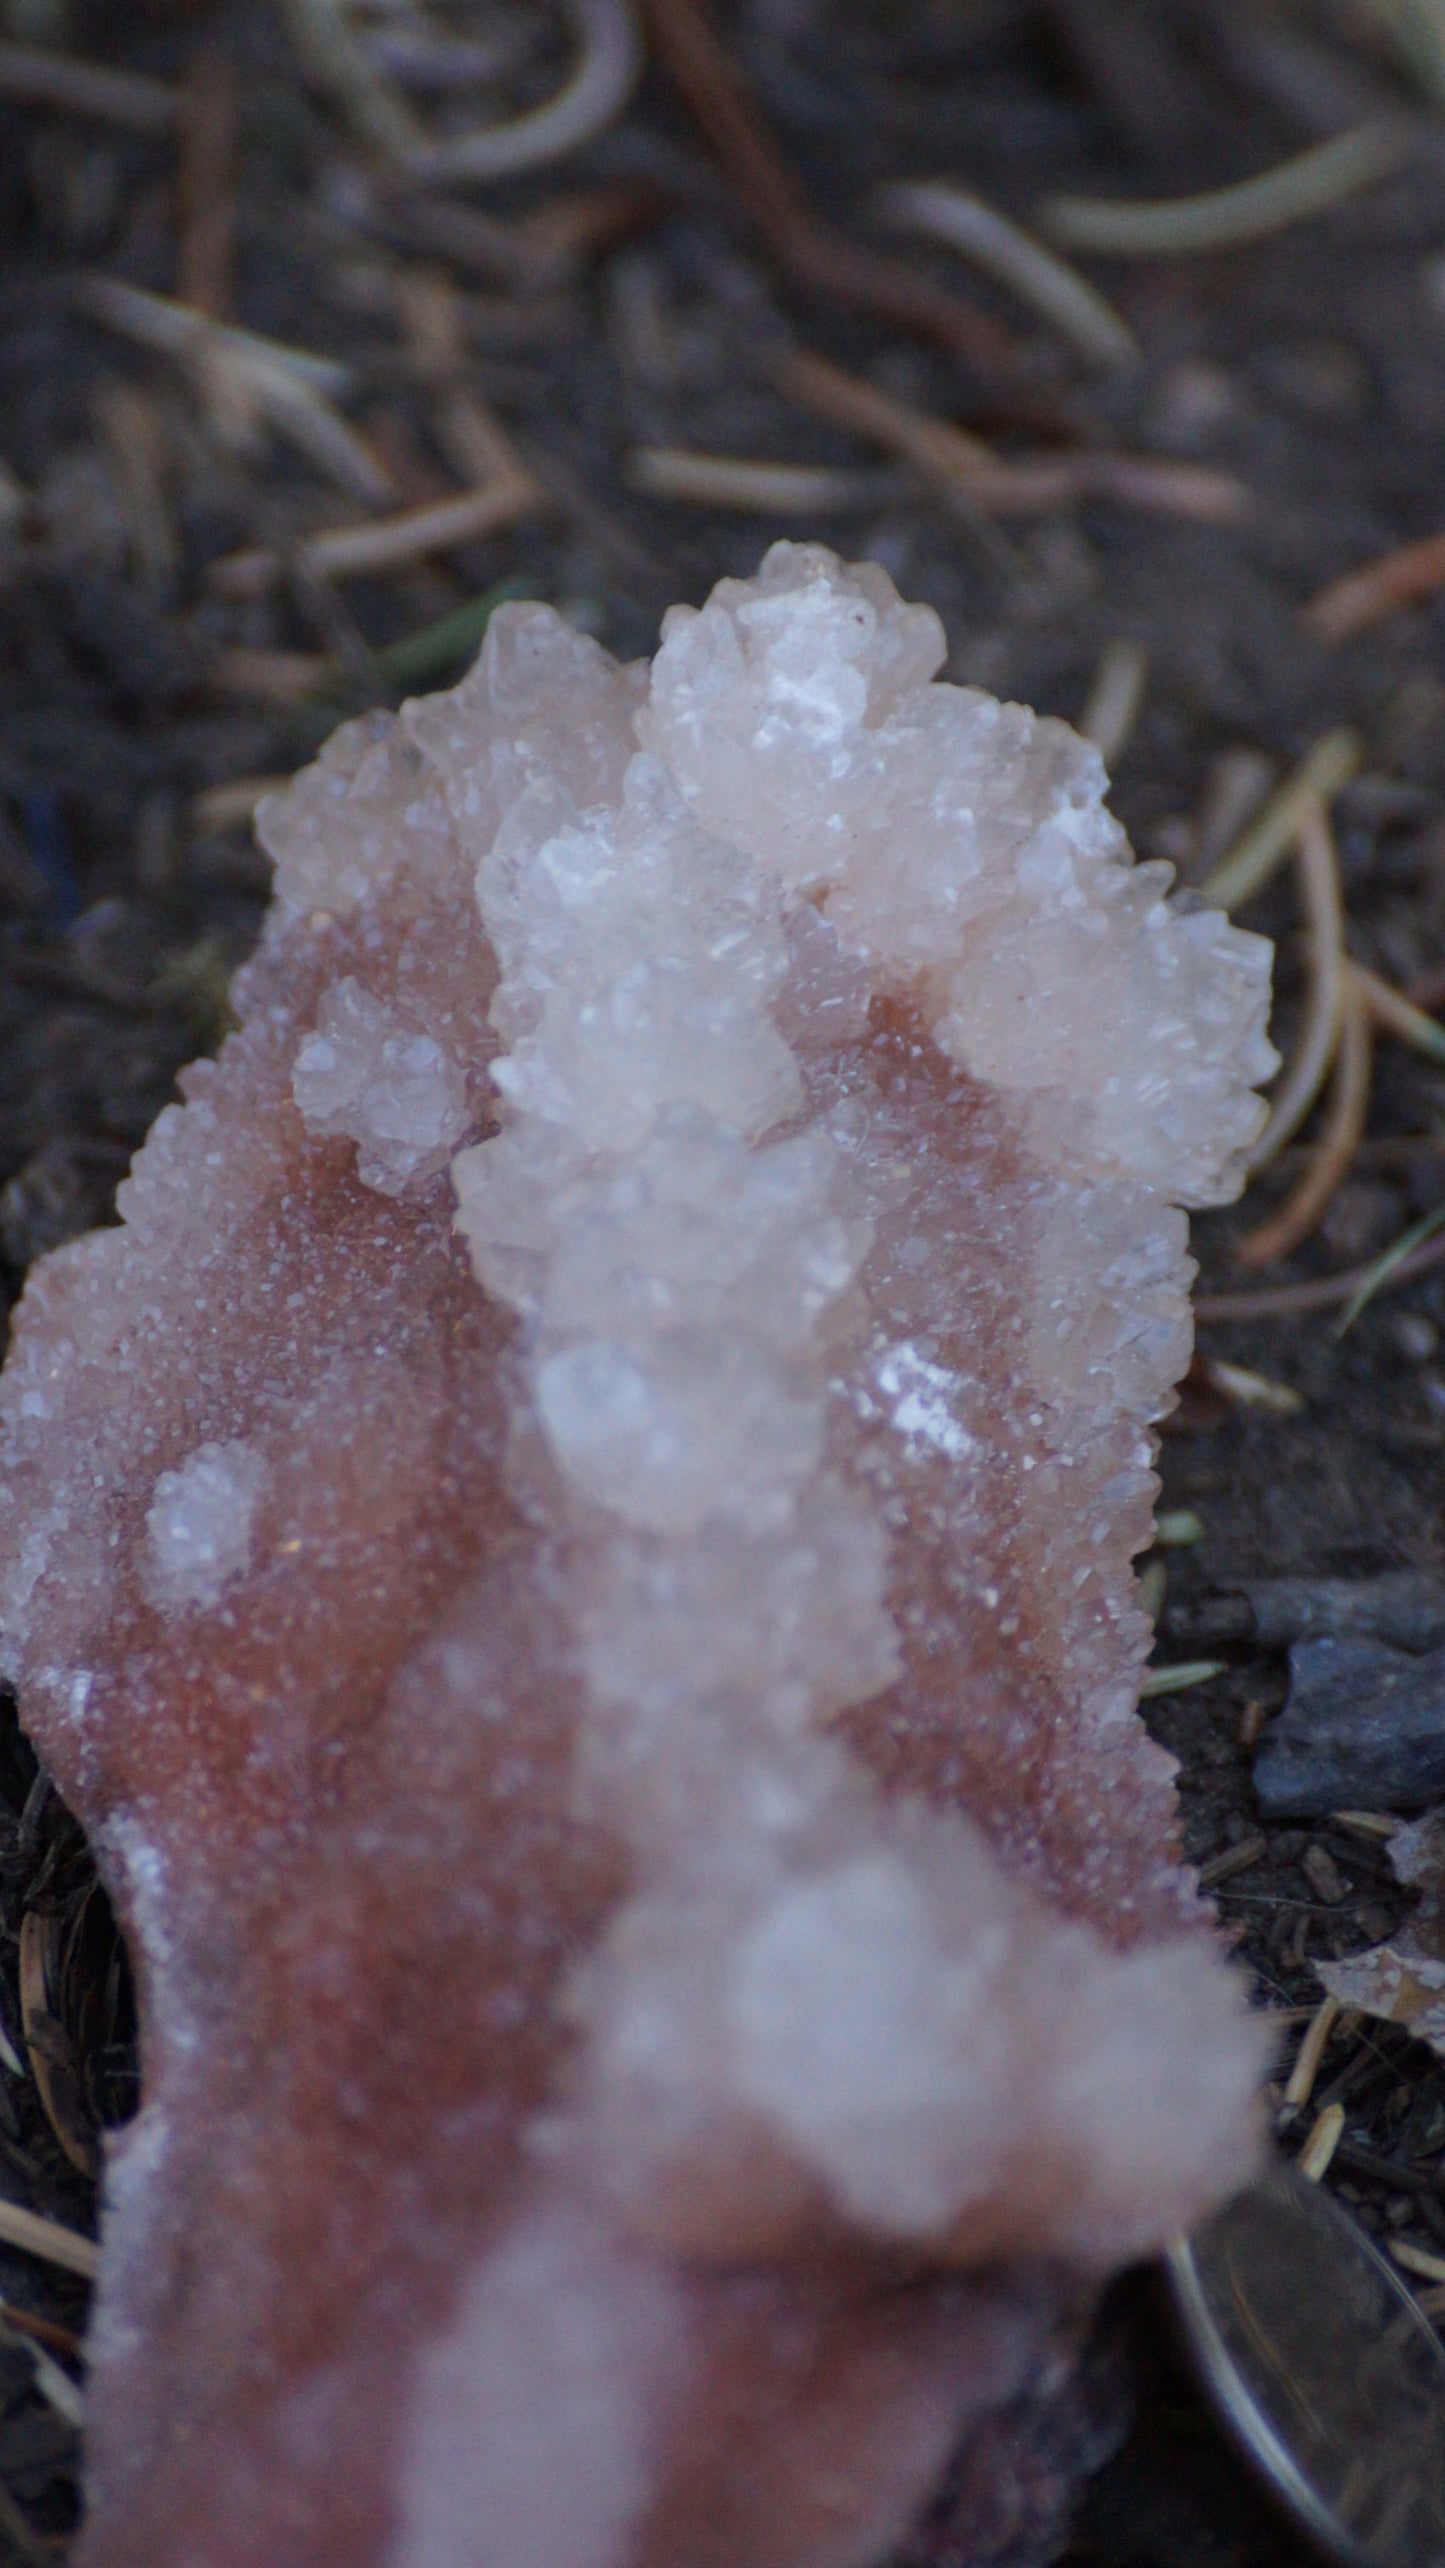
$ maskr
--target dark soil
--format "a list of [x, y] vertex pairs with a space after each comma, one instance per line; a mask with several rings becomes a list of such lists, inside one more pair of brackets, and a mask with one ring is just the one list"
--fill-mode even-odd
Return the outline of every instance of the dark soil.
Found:
[[[1266, 54], [1247, 0], [759, 0], [723, 21], [791, 167], [858, 239], [877, 181], [947, 173], [1023, 218], [1056, 188], [1147, 196], [1217, 186], [1297, 152], [1374, 97], [1415, 118], [1416, 152], [1402, 175], [1320, 218], [1228, 254], [1095, 265], [1144, 348], [1138, 370], [1091, 386], [1043, 327], [939, 251], [906, 252], [1016, 333], [1022, 362], [993, 373], [785, 283], [665, 75], [654, 67], [627, 118], [568, 162], [477, 199], [527, 241], [526, 218], [607, 186], [616, 204], [595, 245], [527, 291], [481, 242], [369, 187], [334, 115], [303, 88], [278, 14], [262, 2], [139, 10], [77, 3], [67, 37], [81, 55], [204, 86], [228, 61], [240, 105], [231, 317], [354, 367], [349, 411], [408, 503], [456, 489], [430, 385], [398, 320], [397, 277], [430, 266], [464, 290], [465, 381], [493, 404], [554, 497], [544, 519], [387, 577], [331, 586], [293, 575], [260, 601], [224, 603], [209, 574], [224, 554], [345, 520], [357, 509], [281, 444], [228, 452], [180, 368], [85, 317], [78, 281], [93, 270], [171, 295], [187, 224], [172, 141], [0, 101], [0, 455], [25, 503], [0, 543], [0, 1274], [13, 1297], [32, 1258], [99, 1221], [181, 1064], [224, 1033], [226, 976], [254, 939], [268, 884], [245, 825], [218, 825], [211, 789], [300, 764], [339, 712], [388, 697], [387, 651], [500, 583], [551, 600], [624, 655], [651, 649], [664, 607], [754, 566], [774, 534], [812, 535], [876, 560], [945, 618], [953, 675], [1076, 718], [1109, 643], [1148, 651], [1144, 712], [1118, 766], [1116, 802], [1141, 851], [1201, 865], [1201, 822], [1231, 752], [1288, 764], [1331, 724], [1359, 723], [1367, 756], [1337, 809], [1353, 952], [1405, 988], [1445, 974], [1445, 605], [1418, 606], [1333, 649], [1303, 631], [1297, 611], [1319, 586], [1364, 558], [1445, 523], [1445, 132], [1369, 38], [1369, 11], [1306, 5], [1288, 22], [1304, 52]], [[1302, 1394], [1295, 1413], [1241, 1404], [1198, 1370], [1163, 1448], [1164, 1506], [1197, 1513], [1202, 1538], [1168, 1553], [1160, 1658], [1195, 1656], [1173, 1636], [1244, 1577], [1443, 1569], [1438, 1489], [1445, 1438], [1445, 1270], [1377, 1297], [1342, 1338], [1332, 1312], [1206, 1326], [1202, 1348]], [[762, 519], [638, 497], [628, 459], [639, 446], [864, 467], [881, 459], [779, 395], [771, 365], [787, 334], [923, 408], [1029, 453], [1104, 443], [1235, 472], [1254, 497], [1238, 527], [1092, 504], [979, 535], [904, 482], [846, 518]], [[125, 1970], [77, 1830], [46, 1789], [12, 1720], [0, 1755], [0, 2192], [82, 2229], [94, 2219], [86, 2162], [135, 2089]], [[1266, 1823], [1252, 1796], [1250, 1733], [1284, 1698], [1282, 1658], [1229, 1647], [1223, 1674], [1150, 1704], [1154, 1730], [1179, 1756], [1188, 1853], [1201, 1863], [1261, 1836], [1266, 1850], [1221, 1885], [1219, 1907], [1291, 2042], [1320, 1993], [1311, 1962], [1379, 1939], [1404, 1911], [1380, 1846], [1332, 1823]], [[1142, 2291], [1124, 2305], [1139, 2423], [1087, 2494], [1069, 2557], [1104, 2568], [1282, 2568], [1303, 2557], [1227, 2455]], [[1342, 2100], [1348, 2126], [1328, 2178], [1373, 2232], [1445, 2251], [1445, 2064], [1368, 2022], [1329, 2052], [1312, 2106]], [[1268, 1284], [1353, 1267], [1445, 1203], [1445, 1069], [1382, 1041], [1365, 1146], [1315, 1238]], [[75, 2439], [15, 2327], [0, 2323], [0, 2556], [54, 2557], [75, 2509]], [[85, 2318], [82, 2285], [0, 2250], [0, 2299], [48, 2326], [58, 2359]], [[236, 694], [234, 650], [333, 654], [317, 696], [281, 710]], [[1300, 1172], [1297, 1148], [1234, 1211], [1197, 1226], [1206, 1290], [1241, 1289], [1230, 1243]], [[1299, 919], [1287, 874], [1245, 915], [1281, 940], [1279, 1034], [1287, 1041], [1299, 986]], [[554, 85], [561, 62], [551, 8], [515, 0], [531, 39], [509, 77], [514, 105]], [[20, 1933], [45, 1954], [48, 2005], [26, 2021], [49, 2101], [21, 2066]], [[420, 683], [446, 683], [462, 663], [431, 644]]]

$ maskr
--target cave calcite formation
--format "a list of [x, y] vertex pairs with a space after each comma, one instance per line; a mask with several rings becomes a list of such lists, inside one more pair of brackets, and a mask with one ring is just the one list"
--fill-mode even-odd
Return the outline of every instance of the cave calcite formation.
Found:
[[871, 2568], [901, 2542], [945, 2467], [1019, 2403], [1096, 2279], [1190, 2221], [1252, 2171], [1261, 2044], [1178, 1855], [1171, 1771], [1134, 1709], [1149, 1636], [1129, 1565], [1151, 1531], [1151, 1437], [1190, 1348], [1185, 1206], [1228, 1198], [1261, 1117], [1269, 950], [1129, 859], [1094, 751], [1060, 724], [941, 683], [938, 619], [818, 548], [776, 546], [757, 576], [669, 617], [652, 667], [621, 668], [542, 606], [507, 606], [456, 690], [351, 724], [260, 820], [277, 894], [221, 1059], [190, 1069], [121, 1191], [122, 1226], [60, 1249], [33, 1276], [4, 1378], [0, 1558], [6, 1657], [32, 1737], [97, 1845], [140, 1968], [145, 2100], [110, 2148], [90, 2402], [88, 2568]]

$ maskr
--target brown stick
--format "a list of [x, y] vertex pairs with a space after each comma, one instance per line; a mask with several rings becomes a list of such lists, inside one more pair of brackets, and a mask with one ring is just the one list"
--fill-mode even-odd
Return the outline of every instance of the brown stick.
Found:
[[780, 391], [789, 399], [912, 464], [947, 503], [964, 489], [975, 507], [980, 486], [993, 483], [1001, 468], [991, 448], [982, 440], [948, 422], [918, 410], [812, 351], [797, 349], [778, 357], [772, 373]]
[[1300, 1181], [1275, 1214], [1239, 1239], [1235, 1254], [1242, 1265], [1262, 1268], [1284, 1257], [1313, 1233], [1352, 1163], [1362, 1136], [1369, 1102], [1372, 1045], [1369, 1009], [1353, 980], [1347, 977], [1340, 1013], [1337, 1063], [1317, 1150]]
[[221, 46], [204, 43], [194, 48], [187, 63], [181, 94], [178, 185], [180, 230], [178, 300], [213, 319], [227, 319], [231, 305], [235, 202], [236, 112], [234, 65], [230, 53]]
[[733, 183], [737, 195], [786, 275], [804, 291], [939, 341], [987, 374], [1013, 370], [1018, 362], [1018, 343], [1002, 324], [902, 262], [855, 244], [819, 219], [802, 184], [787, 165], [736, 64], [719, 39], [704, 0], [645, 0], [646, 15], [659, 53]]
[[1252, 1175], [1275, 1158], [1304, 1123], [1331, 1068], [1337, 1044], [1342, 1000], [1349, 968], [1344, 943], [1344, 911], [1337, 850], [1324, 800], [1313, 798], [1302, 816], [1295, 860], [1300, 903], [1308, 923], [1308, 983], [1306, 1004], [1296, 1047], [1271, 1102], [1268, 1121], [1245, 1161]]
[[0, 2241], [93, 2281], [99, 2269], [99, 2249], [95, 2242], [72, 2229], [8, 2201], [0, 2201]]
[[1234, 477], [1202, 467], [1090, 449], [1055, 457], [1011, 462], [1000, 459], [985, 442], [951, 423], [920, 411], [811, 351], [793, 350], [776, 360], [774, 378], [784, 395], [912, 464], [950, 509], [967, 517], [1044, 514], [1086, 496], [1214, 523], [1234, 522], [1248, 510], [1250, 494]]
[[1396, 611], [1424, 601], [1445, 584], [1445, 534], [1436, 534], [1390, 551], [1327, 586], [1302, 610], [1301, 621], [1315, 636], [1330, 643], [1349, 639]]
[[83, 2341], [73, 2329], [37, 2315], [7, 2300], [0, 2300], [0, 2322], [17, 2333], [32, 2338], [52, 2352], [78, 2361], [83, 2355]]
[[[1201, 1324], [1253, 1321], [1257, 1319], [1298, 1316], [1350, 1303], [1363, 1286], [1371, 1283], [1380, 1262], [1377, 1258], [1329, 1276], [1231, 1293], [1196, 1296], [1193, 1306], [1194, 1318]], [[1394, 1292], [1445, 1264], [1445, 1233], [1440, 1233], [1400, 1258], [1378, 1284], [1378, 1293]]]
[[[547, 494], [533, 476], [500, 476], [484, 488], [402, 512], [369, 524], [328, 529], [300, 541], [295, 556], [322, 577], [336, 579], [390, 571], [450, 547], [479, 539], [541, 512], [549, 503]], [[265, 593], [285, 572], [285, 556], [266, 548], [232, 554], [214, 564], [208, 577], [218, 595], [245, 598]]]
[[207, 669], [209, 691], [223, 698], [289, 709], [317, 690], [330, 668], [329, 654], [296, 650], [237, 647], [220, 651]]

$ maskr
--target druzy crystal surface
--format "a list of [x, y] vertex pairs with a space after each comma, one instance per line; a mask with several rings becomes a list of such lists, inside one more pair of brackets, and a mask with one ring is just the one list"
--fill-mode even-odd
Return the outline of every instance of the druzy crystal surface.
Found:
[[476, 669], [455, 691], [350, 725], [260, 820], [277, 894], [221, 1059], [192, 1068], [121, 1190], [122, 1226], [58, 1251], [33, 1276], [3, 1382], [0, 1613], [25, 1722], [96, 1844], [134, 1946], [144, 2009], [143, 2109], [110, 2150], [90, 2407], [89, 2568], [869, 2568], [903, 2540], [949, 2457], [977, 2441], [981, 2487], [1093, 2280], [1191, 2220], [1250, 2171], [1259, 2044], [1176, 1850], [1171, 1770], [1134, 1711], [1148, 1635], [1129, 1565], [1151, 1528], [1151, 1434], [1189, 1350], [1185, 1206], [1228, 1197], [1261, 1113], [1268, 950], [1129, 860], [1095, 753], [1060, 724], [941, 683], [938, 620], [816, 548], [775, 547], [757, 577], [669, 617], [652, 667], [621, 668], [541, 606], [501, 609]]

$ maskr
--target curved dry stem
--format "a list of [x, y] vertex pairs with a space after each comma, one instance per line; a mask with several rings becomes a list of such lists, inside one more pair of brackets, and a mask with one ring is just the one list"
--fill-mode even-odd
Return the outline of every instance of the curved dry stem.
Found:
[[1297, 878], [1308, 930], [1309, 978], [1305, 1013], [1299, 1040], [1272, 1103], [1269, 1119], [1245, 1163], [1252, 1172], [1268, 1164], [1300, 1128], [1316, 1099], [1335, 1055], [1347, 966], [1344, 944], [1344, 912], [1335, 842], [1324, 803], [1315, 797], [1302, 816], [1296, 859]]
[[1440, 1233], [1402, 1251], [1399, 1243], [1385, 1255], [1332, 1275], [1240, 1292], [1197, 1296], [1192, 1309], [1197, 1324], [1248, 1322], [1260, 1319], [1302, 1316], [1344, 1304], [1362, 1307], [1359, 1296], [1367, 1292], [1370, 1297], [1399, 1290], [1445, 1264], [1445, 1234]]
[[1075, 250], [1140, 257], [1208, 252], [1249, 242], [1319, 213], [1393, 174], [1411, 153], [1410, 137], [1399, 124], [1373, 120], [1298, 154], [1252, 179], [1215, 191], [1180, 199], [1131, 202], [1061, 195], [1046, 200], [1039, 219], [1052, 236]]
[[1340, 1007], [1338, 1056], [1325, 1118], [1315, 1154], [1303, 1177], [1274, 1215], [1241, 1238], [1235, 1251], [1241, 1265], [1264, 1268], [1289, 1254], [1315, 1230], [1355, 1157], [1364, 1129], [1370, 1091], [1372, 1044], [1370, 1012], [1365, 998], [1347, 966]]
[[742, 208], [793, 283], [829, 306], [864, 313], [940, 341], [986, 375], [1014, 369], [1020, 353], [1004, 325], [903, 262], [869, 250], [819, 219], [806, 189], [784, 157], [732, 55], [718, 34], [707, 0], [643, 0], [657, 53], [722, 165]]
[[1331, 644], [1349, 640], [1392, 613], [1426, 601], [1445, 583], [1445, 537], [1437, 533], [1391, 550], [1325, 586], [1301, 611], [1301, 623], [1318, 638]]
[[604, 129], [625, 107], [642, 72], [643, 48], [637, 17], [630, 0], [566, 0], [567, 14], [581, 50], [570, 78], [553, 98], [508, 123], [461, 134], [407, 151], [404, 162], [410, 174], [423, 182], [488, 182], [539, 168], [561, 158]]
[[362, 148], [392, 161], [400, 161], [425, 144], [424, 130], [402, 98], [374, 68], [346, 20], [343, 0], [283, 0], [284, 13], [303, 68], [315, 85], [331, 98]]
[[0, 97], [65, 113], [142, 134], [163, 134], [174, 126], [180, 115], [180, 94], [174, 87], [149, 77], [81, 60], [43, 44], [0, 41]]
[[1445, 1060], [1445, 1027], [1368, 967], [1355, 962], [1352, 969], [1377, 1031], [1387, 1032], [1428, 1059], [1439, 1063]]
[[878, 215], [893, 227], [935, 239], [956, 250], [1016, 294], [1054, 327], [1088, 365], [1105, 372], [1136, 364], [1141, 352], [1132, 331], [1100, 292], [1067, 263], [979, 197], [946, 181], [892, 184], [881, 189], [874, 201]]
[[1262, 812], [1200, 886], [1202, 896], [1216, 906], [1232, 911], [1259, 892], [1297, 839], [1305, 813], [1316, 803], [1328, 804], [1357, 771], [1363, 756], [1363, 743], [1355, 730], [1343, 727], [1324, 734], [1269, 799]]
[[1111, 774], [1131, 739], [1143, 707], [1149, 672], [1148, 654], [1140, 644], [1122, 639], [1110, 643], [1103, 652], [1078, 727], [1081, 735], [1093, 743]]

